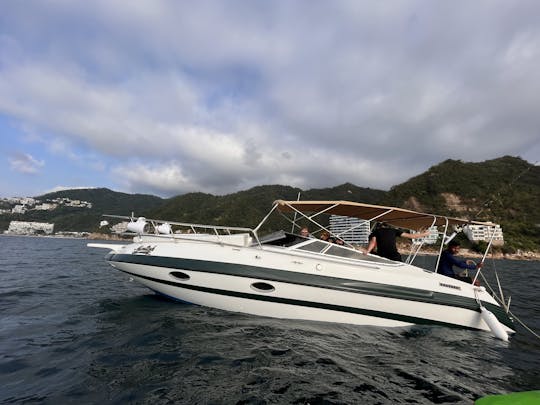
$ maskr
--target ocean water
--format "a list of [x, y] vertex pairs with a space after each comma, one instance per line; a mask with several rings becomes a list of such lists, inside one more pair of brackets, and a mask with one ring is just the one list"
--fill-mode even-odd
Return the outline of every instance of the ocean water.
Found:
[[[271, 319], [233, 313], [169, 301], [136, 284], [104, 262], [105, 250], [86, 248], [86, 240], [0, 236], [0, 402], [60, 404], [79, 403], [292, 404], [470, 404], [479, 397], [490, 394], [540, 389], [540, 340], [518, 325], [518, 333], [507, 343], [497, 340], [487, 333], [428, 326], [396, 329]], [[540, 331], [540, 262], [506, 261], [487, 262], [487, 269], [495, 267], [508, 294], [512, 295], [511, 310], [534, 331]]]

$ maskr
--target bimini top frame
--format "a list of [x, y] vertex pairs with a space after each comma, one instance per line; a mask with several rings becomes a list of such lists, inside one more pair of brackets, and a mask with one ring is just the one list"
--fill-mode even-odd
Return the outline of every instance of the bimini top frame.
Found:
[[[393, 226], [405, 229], [418, 231], [423, 229], [427, 229], [433, 226], [445, 228], [442, 234], [442, 239], [435, 269], [437, 268], [444, 244], [449, 242], [452, 237], [447, 236], [450, 229], [462, 228], [468, 225], [496, 226], [490, 222], [483, 222], [425, 213], [394, 207], [367, 204], [345, 201], [294, 201], [276, 200], [272, 209], [276, 209], [283, 213], [295, 213], [306, 219], [322, 230], [330, 231], [315, 220], [317, 216], [323, 214], [353, 217], [363, 220], [361, 223], [335, 236], [338, 237], [360, 226], [364, 223], [373, 221], [384, 222]], [[413, 256], [409, 255], [407, 262], [412, 263], [420, 247]]]
[[418, 230], [427, 228], [431, 226], [457, 226], [462, 227], [470, 224], [491, 226], [496, 225], [490, 222], [482, 222], [424, 213], [393, 207], [373, 205], [346, 201], [290, 201], [278, 200], [274, 202], [280, 212], [314, 213], [309, 217], [314, 217], [323, 213], [327, 214], [354, 217], [368, 221], [372, 221], [375, 219], [380, 222], [385, 222], [393, 226], [413, 230]]

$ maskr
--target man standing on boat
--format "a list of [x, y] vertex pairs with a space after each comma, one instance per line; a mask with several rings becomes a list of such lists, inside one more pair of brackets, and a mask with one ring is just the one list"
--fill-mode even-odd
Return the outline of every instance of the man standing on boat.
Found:
[[429, 235], [429, 230], [422, 232], [413, 234], [404, 232], [398, 229], [391, 227], [382, 221], [369, 236], [369, 243], [366, 252], [368, 255], [376, 246], [376, 255], [396, 261], [403, 261], [397, 249], [396, 242], [396, 237], [402, 237], [412, 239], [425, 237]]
[[442, 274], [449, 277], [460, 279], [467, 282], [471, 282], [472, 281], [469, 277], [465, 277], [455, 274], [453, 268], [455, 266], [461, 269], [466, 270], [471, 270], [478, 269], [482, 267], [482, 263], [477, 264], [471, 260], [461, 260], [455, 257], [459, 252], [460, 247], [460, 243], [454, 240], [453, 240], [448, 243], [448, 246], [446, 250], [442, 252], [437, 270], [437, 273]]

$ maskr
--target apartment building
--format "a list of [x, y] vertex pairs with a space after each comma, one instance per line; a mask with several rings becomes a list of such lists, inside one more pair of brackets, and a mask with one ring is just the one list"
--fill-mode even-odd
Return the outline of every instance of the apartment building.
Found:
[[6, 233], [10, 234], [23, 235], [46, 234], [52, 234], [54, 229], [54, 224], [37, 222], [11, 221], [7, 230]]
[[[370, 222], [353, 217], [331, 215], [329, 228], [332, 233], [341, 237], [345, 242], [353, 244], [367, 244], [370, 232]], [[342, 233], [353, 227], [355, 227], [351, 232]]]
[[503, 245], [504, 243], [503, 231], [500, 225], [492, 224], [494, 225], [469, 225], [464, 228], [464, 232], [470, 241], [477, 242], [482, 241], [489, 242], [493, 235], [493, 245]]

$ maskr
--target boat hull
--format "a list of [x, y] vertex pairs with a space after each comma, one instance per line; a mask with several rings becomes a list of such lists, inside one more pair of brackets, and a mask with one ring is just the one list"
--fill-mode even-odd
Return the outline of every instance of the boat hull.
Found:
[[[164, 244], [142, 254], [132, 254], [138, 247], [108, 254], [110, 264], [133, 277], [136, 281], [161, 294], [183, 301], [224, 310], [269, 317], [392, 327], [407, 326], [415, 324], [431, 324], [490, 331], [489, 327], [483, 320], [472, 290], [467, 294], [456, 294], [451, 288], [449, 292], [436, 291], [427, 284], [440, 287], [442, 276], [404, 265], [383, 268], [367, 264], [363, 266], [325, 262], [308, 257], [291, 258], [289, 253], [285, 255], [271, 251], [263, 252], [258, 249], [233, 247], [234, 255], [223, 262], [223, 251], [214, 252], [206, 246], [206, 260], [199, 260], [198, 244], [191, 244], [182, 255], [172, 256], [173, 250], [176, 254], [181, 250], [177, 244], [169, 249]], [[482, 303], [494, 313], [508, 333], [513, 333], [511, 321], [496, 303], [487, 295]], [[421, 279], [426, 280], [420, 288], [412, 287]], [[460, 282], [457, 287], [467, 289], [475, 288]], [[390, 284], [391, 276], [401, 282]], [[211, 259], [221, 254], [221, 261]], [[212, 249], [221, 250], [224, 246], [216, 246]]]

